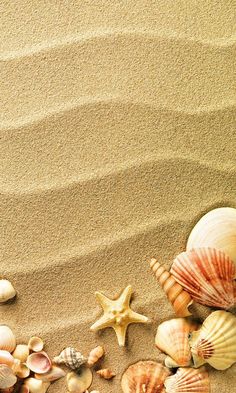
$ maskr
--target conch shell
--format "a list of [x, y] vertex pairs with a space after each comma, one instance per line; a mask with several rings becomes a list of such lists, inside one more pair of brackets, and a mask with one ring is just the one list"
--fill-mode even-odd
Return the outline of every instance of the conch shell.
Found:
[[46, 382], [52, 382], [57, 380], [65, 376], [66, 375], [65, 371], [61, 368], [56, 366], [52, 366], [51, 371], [50, 369], [47, 373], [41, 374], [35, 374], [35, 378]]
[[213, 368], [220, 370], [224, 370], [230, 367], [236, 360], [236, 318], [232, 313], [220, 310], [212, 313], [207, 317], [202, 326], [198, 331], [192, 333], [189, 341], [193, 358], [194, 366], [198, 367], [205, 363], [209, 363]]
[[196, 301], [204, 305], [225, 309], [229, 309], [230, 307], [234, 306], [236, 298], [236, 284], [234, 280], [236, 273], [236, 266], [225, 253], [219, 250], [210, 248], [198, 248], [179, 254], [176, 258], [171, 268], [171, 272], [175, 278]]
[[92, 373], [90, 369], [90, 368], [81, 367], [78, 373], [72, 372], [68, 373], [66, 378], [68, 391], [71, 393], [83, 393], [89, 388], [92, 383]]
[[47, 372], [51, 369], [52, 365], [51, 361], [48, 355], [44, 352], [36, 352], [38, 353], [33, 353], [28, 356], [26, 363], [27, 367], [32, 371], [39, 374], [43, 374]]
[[50, 383], [48, 382], [44, 382], [40, 380], [33, 378], [27, 378], [24, 382], [24, 387], [28, 388], [30, 393], [46, 393], [50, 385]]
[[188, 320], [184, 318], [179, 318], [166, 321], [159, 325], [157, 331], [155, 339], [155, 344], [160, 350], [164, 352], [168, 355], [165, 360], [165, 364], [168, 368], [181, 366], [183, 367], [191, 365], [191, 353], [189, 344], [188, 339], [189, 333], [197, 329], [198, 325], [194, 322]]
[[17, 379], [12, 370], [10, 367], [4, 364], [0, 364], [0, 389], [6, 389], [12, 387], [17, 381]]
[[171, 273], [162, 265], [154, 258], [150, 262], [150, 266], [154, 273], [157, 279], [162, 287], [173, 307], [177, 316], [184, 317], [192, 314], [188, 311], [188, 307], [192, 304], [192, 298], [175, 279]]
[[15, 359], [19, 359], [20, 361], [24, 363], [27, 359], [29, 355], [29, 349], [27, 345], [22, 344], [18, 344], [15, 349], [13, 353], [12, 354]]
[[153, 361], [141, 361], [130, 366], [124, 373], [121, 380], [121, 386], [124, 393], [139, 393], [143, 392], [154, 393], [162, 393], [165, 379], [171, 374], [169, 370], [161, 364]]
[[28, 343], [28, 348], [31, 350], [35, 352], [41, 352], [44, 346], [44, 342], [43, 341], [40, 337], [34, 336], [32, 337], [31, 337]]
[[61, 352], [59, 356], [58, 356], [53, 359], [54, 363], [59, 364], [63, 364], [72, 369], [73, 370], [78, 370], [81, 366], [87, 362], [87, 359], [79, 352], [75, 349], [71, 347], [67, 347]]
[[173, 376], [167, 377], [164, 384], [166, 389], [166, 393], [206, 393], [210, 393], [210, 384], [208, 372], [203, 367], [198, 369], [188, 368], [179, 368]]
[[228, 207], [223, 207], [212, 210], [203, 216], [197, 223], [193, 229], [189, 237], [187, 244], [187, 250], [191, 250], [192, 248], [196, 248], [209, 247], [219, 249], [225, 252], [230, 258], [230, 259], [236, 263], [236, 209]]
[[13, 286], [10, 281], [3, 279], [1, 279], [0, 282], [0, 303], [4, 303], [8, 301], [16, 296], [16, 292]]
[[104, 348], [102, 346], [98, 346], [91, 350], [89, 354], [87, 364], [88, 362], [89, 367], [93, 366], [104, 354]]
[[114, 378], [116, 374], [109, 369], [105, 368], [106, 369], [101, 369], [96, 372], [100, 377], [108, 380], [113, 378], [113, 376]]
[[8, 326], [4, 325], [0, 325], [0, 350], [5, 350], [11, 353], [12, 352], [13, 352], [16, 346], [16, 340], [14, 335], [12, 331]]

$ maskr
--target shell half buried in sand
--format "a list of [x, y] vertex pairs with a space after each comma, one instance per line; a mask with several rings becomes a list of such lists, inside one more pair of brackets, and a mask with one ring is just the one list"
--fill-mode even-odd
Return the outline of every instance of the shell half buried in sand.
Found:
[[3, 279], [1, 279], [0, 282], [0, 303], [4, 303], [12, 299], [16, 296], [16, 292], [13, 286], [10, 281]]
[[179, 368], [175, 374], [167, 378], [164, 383], [166, 391], [166, 393], [210, 393], [210, 384], [208, 372], [203, 367], [198, 369], [188, 368]]
[[228, 309], [234, 306], [236, 298], [236, 283], [234, 279], [236, 272], [236, 266], [225, 253], [219, 250], [210, 248], [199, 248], [184, 252], [183, 252], [176, 257], [171, 268], [171, 272], [175, 278], [185, 289], [192, 296], [195, 301], [204, 305], [225, 309]]
[[213, 368], [220, 370], [224, 370], [230, 367], [234, 363], [236, 362], [236, 317], [230, 313], [226, 311], [219, 310], [214, 312], [207, 317], [202, 326], [198, 331], [192, 333], [189, 342], [193, 358], [194, 366], [198, 367], [205, 363], [209, 363]]
[[219, 249], [225, 252], [231, 259], [236, 265], [236, 209], [228, 207], [223, 207], [212, 210], [203, 216], [197, 223], [192, 230], [187, 243], [187, 250], [190, 250], [194, 248], [209, 247]]
[[161, 364], [153, 361], [140, 361], [130, 366], [124, 373], [121, 380], [121, 386], [124, 393], [137, 393], [141, 392], [158, 393], [162, 393], [163, 391], [164, 382], [171, 373], [168, 369]]
[[54, 357], [53, 361], [57, 364], [63, 364], [72, 369], [73, 370], [78, 370], [81, 366], [87, 362], [87, 359], [79, 352], [74, 348], [72, 347], [67, 347], [61, 352], [59, 356]]
[[177, 316], [182, 317], [191, 315], [188, 308], [192, 303], [193, 301], [191, 297], [176, 280], [172, 274], [161, 264], [153, 257], [150, 262], [150, 266], [155, 275], [156, 278], [165, 292], [168, 299], [172, 305], [174, 309]]
[[155, 339], [155, 345], [162, 351], [168, 355], [165, 360], [165, 364], [167, 367], [190, 366], [191, 364], [191, 352], [188, 339], [190, 333], [198, 329], [198, 324], [195, 323], [184, 318], [177, 318], [166, 321], [159, 325], [157, 331]]

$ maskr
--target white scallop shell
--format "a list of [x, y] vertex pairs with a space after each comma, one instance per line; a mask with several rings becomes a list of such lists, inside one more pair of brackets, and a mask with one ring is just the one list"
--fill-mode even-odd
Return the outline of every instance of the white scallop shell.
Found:
[[17, 379], [12, 370], [10, 367], [4, 364], [1, 364], [0, 367], [0, 389], [4, 389], [12, 387], [17, 381]]
[[166, 393], [210, 393], [210, 384], [208, 372], [203, 367], [198, 369], [188, 368], [179, 368], [175, 374], [167, 378], [164, 383], [166, 389]]
[[1, 350], [5, 350], [9, 352], [13, 352], [16, 346], [16, 340], [14, 335], [12, 331], [8, 326], [4, 325], [0, 325], [0, 348]]

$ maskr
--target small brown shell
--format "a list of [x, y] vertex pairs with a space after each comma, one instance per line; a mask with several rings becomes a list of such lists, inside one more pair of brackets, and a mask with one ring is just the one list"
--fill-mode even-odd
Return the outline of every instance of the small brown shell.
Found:
[[113, 376], [114, 378], [116, 374], [109, 369], [107, 368], [105, 369], [101, 369], [96, 372], [100, 377], [108, 380], [113, 378]]

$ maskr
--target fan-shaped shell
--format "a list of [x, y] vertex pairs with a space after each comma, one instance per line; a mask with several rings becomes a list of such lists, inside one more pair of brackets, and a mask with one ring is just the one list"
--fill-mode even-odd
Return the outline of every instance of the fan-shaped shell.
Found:
[[4, 389], [12, 387], [17, 381], [17, 379], [12, 370], [10, 367], [4, 364], [1, 364], [0, 367], [0, 389]]
[[187, 368], [179, 368], [176, 373], [172, 376], [168, 377], [165, 382], [166, 393], [210, 393], [210, 384], [208, 372], [203, 367], [199, 369]]
[[0, 350], [5, 350], [9, 352], [13, 352], [16, 346], [16, 340], [14, 335], [12, 331], [8, 326], [4, 325], [0, 325]]
[[32, 371], [39, 374], [43, 374], [47, 372], [51, 369], [52, 366], [51, 361], [48, 356], [45, 352], [38, 352], [36, 353], [32, 353], [32, 354], [28, 356], [26, 363], [27, 367]]
[[121, 384], [122, 389], [124, 393], [137, 393], [141, 392], [152, 393], [162, 393], [165, 379], [171, 374], [169, 370], [161, 364], [153, 361], [141, 361], [130, 366], [124, 373], [122, 377]]
[[79, 352], [75, 349], [71, 347], [67, 347], [69, 348], [66, 348], [61, 352], [59, 356], [58, 356], [53, 359], [55, 363], [60, 364], [65, 364], [65, 365], [73, 370], [78, 370], [81, 366], [87, 362], [87, 359]]
[[193, 248], [209, 247], [223, 250], [236, 264], [236, 209], [228, 207], [223, 207], [212, 210], [203, 216], [197, 223], [193, 229], [189, 237], [187, 244], [187, 250], [191, 250]]
[[189, 341], [195, 367], [198, 367], [205, 363], [209, 363], [213, 367], [219, 370], [224, 370], [230, 367], [236, 360], [236, 317], [232, 314], [225, 311], [219, 310], [212, 313], [207, 317], [202, 326], [197, 332], [193, 332]]
[[188, 320], [184, 318], [178, 318], [166, 321], [159, 325], [157, 331], [155, 339], [155, 344], [161, 351], [165, 352], [168, 356], [165, 361], [165, 365], [168, 367], [189, 366], [191, 363], [191, 353], [188, 339], [189, 333], [197, 329], [198, 325], [194, 322]]
[[225, 253], [219, 250], [210, 248], [200, 248], [181, 253], [177, 256], [171, 268], [171, 272], [179, 283], [184, 287], [186, 291], [190, 293], [194, 300], [204, 305], [225, 309], [231, 308], [235, 304], [236, 286], [234, 279], [236, 272], [236, 266]]

